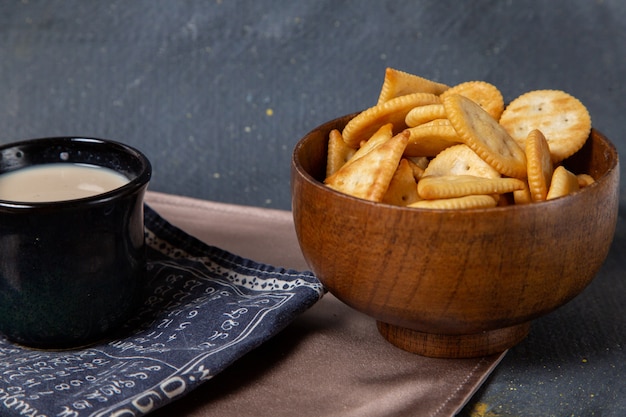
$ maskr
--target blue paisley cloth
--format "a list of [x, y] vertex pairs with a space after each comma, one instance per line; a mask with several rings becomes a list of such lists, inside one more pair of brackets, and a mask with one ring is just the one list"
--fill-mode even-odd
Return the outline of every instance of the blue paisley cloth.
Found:
[[143, 304], [120, 332], [120, 336], [83, 349], [60, 351], [34, 350], [22, 347], [0, 337], [0, 416], [58, 417], [127, 417], [142, 416], [182, 397], [285, 328], [293, 319], [316, 303], [323, 296], [324, 288], [312, 273], [284, 269], [254, 262], [201, 242], [170, 224], [147, 205], [145, 211], [145, 226], [148, 251], [148, 290]]

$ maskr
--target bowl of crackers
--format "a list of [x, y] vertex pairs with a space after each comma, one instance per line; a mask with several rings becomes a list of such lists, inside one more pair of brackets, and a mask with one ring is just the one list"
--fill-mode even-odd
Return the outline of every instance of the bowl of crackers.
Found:
[[617, 149], [604, 135], [591, 126], [591, 117], [583, 103], [562, 90], [532, 90], [506, 103], [501, 92], [493, 84], [474, 80], [451, 86], [390, 68], [386, 71], [379, 99], [371, 108], [324, 123], [304, 136], [294, 148], [291, 167], [292, 209], [298, 240], [307, 263], [329, 292], [351, 307], [373, 318], [381, 335], [395, 346], [424, 356], [448, 358], [474, 357], [501, 353], [522, 341], [529, 334], [531, 321], [553, 311], [579, 294], [593, 279], [606, 258], [613, 239], [618, 214], [619, 164]]

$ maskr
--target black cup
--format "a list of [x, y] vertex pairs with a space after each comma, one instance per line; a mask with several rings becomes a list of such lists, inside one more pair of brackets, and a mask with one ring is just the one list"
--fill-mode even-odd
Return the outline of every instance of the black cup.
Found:
[[151, 176], [151, 163], [141, 152], [118, 142], [92, 138], [68, 137], [57, 137], [29, 140], [0, 146], [0, 174], [19, 169], [43, 164], [58, 163], [90, 164], [112, 169], [128, 178], [129, 182], [117, 189], [89, 197], [63, 201], [28, 203], [0, 200], [0, 331], [9, 339], [24, 345], [39, 348], [68, 348], [86, 345], [102, 339], [126, 320], [138, 303], [146, 268], [144, 233], [143, 198]]

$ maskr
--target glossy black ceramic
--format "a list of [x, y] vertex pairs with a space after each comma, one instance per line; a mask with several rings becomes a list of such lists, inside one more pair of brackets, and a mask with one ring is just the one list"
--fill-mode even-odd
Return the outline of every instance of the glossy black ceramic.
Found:
[[0, 146], [0, 173], [40, 164], [57, 163], [85, 163], [111, 168], [127, 176], [130, 182], [118, 189], [91, 197], [65, 201], [38, 203], [22, 203], [0, 200], [0, 330], [6, 337], [24, 345], [41, 348], [66, 348], [84, 345], [101, 339], [127, 319], [136, 305], [143, 282], [146, 266], [143, 221], [143, 197], [151, 176], [151, 165], [147, 158], [137, 150], [120, 143], [92, 138], [58, 137], [31, 140]]

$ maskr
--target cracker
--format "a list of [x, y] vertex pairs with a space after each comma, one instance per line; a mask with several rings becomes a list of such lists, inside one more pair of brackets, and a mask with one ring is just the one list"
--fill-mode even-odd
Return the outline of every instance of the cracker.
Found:
[[413, 158], [407, 157], [402, 160], [406, 160], [408, 164], [412, 171], [415, 181], [418, 181], [423, 177], [424, 173], [424, 168], [421, 167], [418, 163], [414, 162]]
[[462, 141], [475, 151], [480, 157], [502, 174], [512, 177], [522, 178], [526, 177], [526, 159], [524, 151], [520, 146], [494, 118], [481, 107], [470, 99], [455, 93], [446, 97], [443, 101], [448, 118]]
[[423, 156], [417, 157], [413, 157], [407, 156], [406, 158], [417, 165], [424, 170], [428, 165], [430, 161], [428, 157]]
[[468, 98], [475, 102], [479, 105], [496, 120], [499, 119], [504, 109], [504, 101], [503, 96], [499, 89], [494, 85], [484, 81], [469, 81], [451, 87], [440, 95], [442, 100], [447, 96], [454, 94], [459, 94]]
[[408, 132], [402, 132], [376, 147], [362, 157], [352, 163], [345, 165], [323, 182], [330, 187], [340, 192], [371, 201], [381, 201], [396, 170], [408, 141]]
[[405, 119], [408, 112], [414, 107], [429, 104], [440, 103], [439, 96], [428, 93], [415, 93], [398, 97], [369, 108], [361, 112], [349, 121], [344, 128], [342, 132], [343, 139], [348, 145], [356, 148], [363, 140], [367, 140], [370, 137], [382, 126], [388, 123], [392, 123], [394, 135], [406, 128]]
[[481, 158], [470, 148], [464, 144], [457, 144], [444, 150], [432, 159], [424, 171], [424, 176], [462, 175], [470, 175], [487, 178], [497, 178], [501, 176], [499, 172]]
[[554, 171], [551, 181], [550, 187], [548, 191], [546, 199], [549, 200], [568, 195], [580, 189], [577, 176], [562, 166], [558, 166]]
[[356, 161], [368, 153], [372, 150], [376, 148], [381, 144], [387, 141], [392, 138], [393, 134], [393, 125], [389, 123], [380, 127], [370, 138], [365, 141], [363, 141], [352, 157], [348, 160], [346, 164], [350, 164]]
[[388, 189], [383, 197], [382, 202], [389, 204], [403, 206], [413, 203], [419, 200], [419, 197], [417, 191], [417, 184], [409, 160], [402, 158], [390, 182]]
[[591, 175], [582, 173], [584, 174], [578, 174], [577, 177], [580, 189], [587, 186], [590, 185], [595, 182], [594, 178]]
[[588, 110], [578, 99], [561, 90], [535, 90], [524, 94], [513, 100], [505, 109], [500, 119], [500, 123], [522, 147], [529, 132], [535, 129], [540, 130], [547, 139], [553, 162], [559, 162], [577, 152], [583, 145], [589, 136], [591, 127], [591, 120]]
[[408, 127], [413, 127], [438, 119], [445, 119], [446, 117], [445, 109], [442, 104], [430, 104], [428, 105], [418, 106], [414, 108], [409, 111], [405, 118], [405, 122]]
[[385, 76], [378, 100], [378, 105], [397, 97], [414, 93], [428, 93], [438, 95], [447, 89], [447, 85], [435, 82], [422, 77], [392, 68], [387, 68], [385, 72]]
[[426, 122], [423, 123], [415, 127], [425, 127], [444, 126], [448, 126], [448, 127], [452, 126], [450, 122], [447, 118], [437, 118], [439, 119], [434, 119], [430, 121]]
[[433, 209], [459, 210], [462, 209], [475, 209], [496, 207], [496, 200], [490, 195], [472, 195], [460, 197], [434, 200], [421, 200], [411, 204], [407, 207]]
[[530, 132], [525, 143], [525, 150], [527, 162], [527, 178], [530, 193], [533, 201], [544, 201], [546, 198], [553, 172], [553, 166], [550, 152], [547, 141], [541, 131], [535, 129]]
[[449, 147], [460, 143], [461, 141], [455, 129], [450, 124], [430, 124], [433, 122], [406, 129], [410, 133], [409, 142], [405, 151], [405, 154], [412, 157], [421, 156], [431, 157], [437, 155], [443, 150]]
[[525, 185], [523, 189], [519, 190], [517, 190], [512, 193], [513, 197], [514, 204], [518, 205], [527, 204], [533, 203], [533, 199], [529, 188], [527, 183], [525, 183]]
[[334, 128], [329, 134], [328, 148], [327, 155], [326, 177], [330, 176], [340, 168], [354, 155], [356, 151], [354, 148], [350, 147], [344, 142], [340, 132]]
[[486, 178], [467, 175], [449, 175], [445, 176], [431, 176], [423, 177], [418, 183], [418, 193], [421, 198], [426, 199], [435, 199], [459, 197], [469, 195], [497, 194], [501, 194], [523, 189], [525, 186], [525, 182], [515, 178]]

